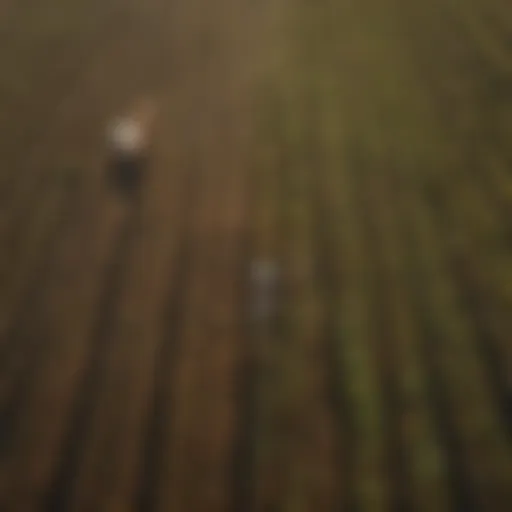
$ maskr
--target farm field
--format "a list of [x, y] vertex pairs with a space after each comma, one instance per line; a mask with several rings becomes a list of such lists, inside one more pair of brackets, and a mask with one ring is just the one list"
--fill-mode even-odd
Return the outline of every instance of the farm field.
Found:
[[[216, 0], [0, 0], [0, 395], [0, 512], [213, 512], [218, 511], [507, 512], [512, 506], [512, 10], [507, 0]], [[106, 183], [105, 126], [139, 97], [149, 97], [157, 109], [151, 156], [142, 184], [133, 197], [122, 197]], [[257, 319], [253, 314], [256, 292], [250, 277], [254, 262], [272, 261], [279, 270], [273, 315]]]

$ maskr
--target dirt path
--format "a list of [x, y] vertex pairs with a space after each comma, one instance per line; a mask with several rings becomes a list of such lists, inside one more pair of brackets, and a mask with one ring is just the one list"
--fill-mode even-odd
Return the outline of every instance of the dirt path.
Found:
[[[5, 171], [3, 178], [10, 201], [4, 207], [3, 235], [12, 248], [3, 257], [3, 270], [16, 264], [16, 273], [5, 274], [2, 315], [4, 366], [1, 377], [3, 434], [0, 498], [3, 510], [139, 510], [225, 510], [230, 507], [234, 432], [237, 428], [235, 381], [242, 344], [239, 308], [245, 222], [245, 196], [252, 111], [251, 97], [261, 69], [256, 37], [266, 26], [268, 13], [248, 2], [153, 2], [103, 6], [103, 38], [92, 30], [81, 45], [92, 55], [74, 76], [77, 81], [48, 122], [50, 127], [35, 143], [19, 172]], [[153, 95], [159, 112], [153, 162], [139, 200], [124, 206], [104, 188], [102, 127], [109, 116], [141, 94]], [[72, 165], [78, 196], [55, 182], [55, 170]], [[115, 12], [118, 20], [107, 32], [106, 22]], [[68, 216], [66, 226], [54, 220]], [[66, 210], [67, 199], [75, 203]]]

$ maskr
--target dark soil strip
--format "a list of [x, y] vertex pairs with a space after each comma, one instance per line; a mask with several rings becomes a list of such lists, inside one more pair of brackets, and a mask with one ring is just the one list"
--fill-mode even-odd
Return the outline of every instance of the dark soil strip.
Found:
[[[475, 93], [473, 108], [478, 110], [481, 121], [473, 140], [460, 141], [462, 151], [466, 151], [465, 177], [469, 171], [478, 184], [504, 216], [503, 221], [506, 226], [506, 234], [511, 233], [506, 216], [508, 212], [498, 198], [499, 194], [489, 190], [489, 181], [486, 177], [485, 165], [479, 156], [479, 147], [483, 144], [493, 148], [496, 137], [493, 128], [496, 122], [492, 115], [499, 110], [499, 106], [510, 99], [510, 77], [500, 77], [479, 50], [470, 34], [466, 33], [458, 20], [454, 18], [450, 20], [454, 30], [462, 31], [467, 43], [464, 61], [469, 68], [469, 73], [479, 71], [474, 80], [480, 87]], [[485, 311], [489, 306], [472, 273], [470, 262], [471, 255], [451, 255], [449, 262], [449, 268], [454, 278], [460, 302], [465, 308], [471, 318], [476, 337], [479, 354], [487, 367], [487, 375], [497, 402], [500, 416], [509, 433], [512, 434], [511, 391], [508, 387], [507, 378], [494, 336], [485, 318]], [[435, 208], [431, 209], [445, 252], [450, 254], [448, 224], [446, 219], [451, 217], [448, 196], [441, 186], [435, 198]], [[444, 92], [429, 75], [426, 70], [418, 66], [418, 70], [430, 85], [429, 90], [436, 98], [441, 112], [446, 99]], [[434, 67], [436, 63], [430, 63], [429, 67]]]
[[140, 479], [141, 484], [137, 494], [137, 509], [141, 512], [150, 512], [157, 509], [157, 493], [161, 483], [161, 469], [164, 463], [163, 456], [165, 452], [162, 448], [172, 434], [169, 430], [173, 401], [172, 393], [168, 386], [169, 374], [173, 373], [179, 358], [180, 341], [184, 318], [185, 298], [193, 252], [193, 231], [191, 227], [197, 206], [199, 186], [203, 178], [197, 166], [193, 165], [185, 170], [185, 180], [180, 217], [180, 243], [177, 256], [172, 256], [173, 273], [164, 307], [162, 320], [165, 326], [164, 336], [157, 351], [157, 358], [154, 379], [154, 395], [144, 438], [143, 459], [143, 472]]
[[495, 336], [492, 332], [485, 313], [489, 306], [485, 297], [476, 282], [471, 270], [455, 259], [451, 262], [452, 273], [455, 277], [460, 293], [460, 299], [473, 320], [472, 324], [476, 337], [479, 356], [486, 366], [486, 374], [491, 386], [492, 392], [496, 400], [501, 420], [507, 430], [509, 438], [512, 439], [512, 390], [509, 385], [502, 355], [497, 347]]
[[[441, 370], [436, 360], [436, 354], [443, 342], [436, 331], [435, 320], [431, 317], [428, 304], [425, 300], [422, 288], [429, 285], [425, 282], [417, 255], [419, 249], [415, 246], [414, 237], [415, 226], [410, 224], [409, 220], [409, 224], [404, 226], [404, 238], [407, 242], [412, 264], [407, 268], [410, 274], [411, 296], [417, 316], [423, 331], [423, 358], [429, 374], [428, 390], [436, 420], [438, 433], [446, 456], [451, 489], [453, 493], [453, 509], [461, 512], [476, 510], [476, 497], [471, 487], [469, 472], [464, 463], [464, 449], [458, 437], [454, 422], [451, 418], [451, 409], [446, 397]], [[441, 67], [431, 47], [422, 42], [407, 28], [404, 34], [410, 49], [410, 62], [417, 75], [425, 85], [429, 93], [435, 100], [434, 105], [448, 137], [459, 136], [454, 125], [454, 112], [450, 100], [437, 80]], [[438, 210], [442, 210], [446, 185], [442, 183], [434, 183], [430, 200], [427, 196], [428, 189], [415, 194], [415, 201], [422, 201], [420, 208], [428, 208], [434, 218], [438, 220], [444, 232], [446, 228], [446, 217], [443, 221]], [[496, 77], [496, 71], [489, 68], [488, 63], [482, 61], [476, 53], [470, 51], [457, 59], [453, 55], [461, 45], [460, 40], [465, 37], [459, 34], [457, 41], [447, 58], [460, 66], [471, 66], [466, 71], [470, 72], [476, 68], [482, 71], [478, 76], [490, 76], [497, 80], [503, 79]], [[461, 28], [458, 21], [449, 16], [443, 28], [448, 36], [457, 38], [457, 34]], [[409, 219], [411, 215], [403, 200], [396, 205], [401, 209], [401, 219]], [[400, 185], [407, 186], [407, 193], [412, 193], [414, 189], [401, 177]], [[421, 22], [418, 18], [413, 17], [409, 27]], [[418, 169], [418, 174], [429, 175], [427, 171]], [[484, 125], [484, 132], [487, 137], [489, 126]]]
[[[277, 196], [278, 205], [276, 215], [277, 240], [276, 249], [276, 262], [280, 271], [280, 307], [276, 322], [277, 341], [281, 344], [274, 363], [277, 372], [285, 372], [277, 379], [277, 385], [286, 388], [290, 371], [286, 359], [295, 357], [297, 351], [296, 340], [293, 335], [293, 320], [290, 314], [295, 284], [289, 268], [291, 249], [294, 243], [294, 232], [289, 203], [295, 201], [296, 188], [292, 175], [294, 171], [294, 160], [296, 148], [290, 147], [289, 134], [285, 132], [289, 129], [287, 118], [290, 114], [289, 108], [284, 99], [285, 104], [279, 107], [278, 111], [281, 115], [276, 141], [278, 150], [277, 187]], [[275, 495], [270, 497], [276, 500], [270, 502], [268, 512], [279, 512], [287, 509], [288, 488], [293, 471], [293, 449], [298, 441], [298, 432], [303, 430], [303, 423], [295, 424], [302, 419], [298, 416], [297, 406], [288, 407], [284, 404], [280, 403], [274, 414], [275, 429], [273, 433], [277, 439], [277, 444], [284, 446], [279, 451], [275, 461], [277, 469], [272, 472], [279, 481]]]
[[[425, 298], [424, 288], [429, 286], [418, 258], [419, 249], [416, 245], [414, 233], [416, 229], [413, 223], [414, 218], [404, 201], [397, 201], [396, 207], [399, 211], [399, 218], [404, 219], [402, 236], [405, 241], [410, 256], [406, 270], [409, 276], [408, 281], [410, 285], [412, 306], [421, 329], [422, 339], [421, 355], [428, 374], [427, 383], [427, 392], [436, 424], [436, 429], [447, 464], [447, 473], [453, 498], [452, 509], [458, 512], [469, 512], [476, 511], [476, 498], [471, 488], [469, 472], [464, 463], [464, 450], [451, 415], [451, 407], [446, 397], [445, 382], [437, 360], [439, 348], [445, 341], [440, 338], [436, 328], [436, 320], [431, 316], [429, 303]], [[397, 183], [405, 189], [401, 197], [413, 193], [413, 189], [400, 178]], [[423, 201], [417, 194], [409, 201]], [[416, 207], [422, 208], [427, 207], [423, 204]]]
[[[275, 309], [269, 318], [255, 320], [252, 316], [253, 289], [249, 277], [251, 258], [259, 258], [260, 254], [254, 254], [255, 248], [254, 234], [251, 229], [253, 217], [259, 207], [258, 201], [265, 201], [257, 195], [264, 194], [265, 184], [257, 181], [258, 168], [252, 168], [247, 183], [247, 228], [242, 241], [241, 270], [243, 276], [240, 282], [240, 299], [244, 305], [241, 329], [245, 344], [241, 357], [238, 380], [239, 386], [237, 395], [239, 407], [238, 429], [232, 466], [234, 487], [232, 507], [233, 512], [252, 512], [263, 498], [267, 512], [276, 512], [280, 503], [269, 499], [278, 498], [273, 495], [258, 496], [258, 478], [268, 479], [268, 475], [262, 475], [256, 465], [256, 450], [261, 433], [258, 429], [260, 423], [260, 408], [265, 407], [262, 401], [271, 365], [273, 371], [278, 361], [269, 361], [262, 346], [270, 342], [282, 343], [286, 338], [283, 312], [287, 292], [283, 285], [283, 259], [288, 241], [289, 232], [285, 224], [283, 208], [276, 211], [277, 218], [274, 261], [279, 273], [276, 294], [274, 303]], [[264, 97], [263, 116], [263, 144], [270, 144], [278, 154], [277, 162], [271, 171], [278, 174], [276, 181], [277, 191], [275, 199], [280, 206], [286, 204], [288, 191], [285, 176], [288, 165], [286, 153], [286, 144], [283, 133], [284, 112], [280, 97], [276, 90], [269, 90]], [[277, 456], [278, 471], [284, 467], [285, 461]], [[265, 254], [265, 258], [273, 255]]]
[[5, 391], [7, 401], [0, 403], [0, 457], [5, 456], [5, 451], [11, 444], [12, 435], [15, 431], [19, 411], [32, 384], [32, 378], [36, 368], [40, 362], [40, 354], [46, 349], [46, 336], [44, 323], [38, 337], [34, 336], [33, 324], [42, 321], [39, 311], [46, 289], [55, 274], [57, 261], [55, 256], [60, 246], [59, 242], [75, 225], [77, 215], [81, 208], [80, 194], [81, 188], [81, 179], [74, 177], [65, 193], [64, 203], [58, 213], [41, 250], [41, 256], [31, 274], [27, 291], [7, 330], [6, 337], [0, 348], [0, 375], [4, 385], [10, 389]]
[[[346, 387], [341, 385], [340, 351], [339, 322], [341, 289], [343, 277], [341, 269], [343, 262], [339, 260], [339, 254], [333, 246], [333, 242], [339, 236], [334, 228], [335, 218], [330, 212], [331, 206], [325, 190], [332, 186], [323, 155], [320, 153], [319, 134], [314, 128], [308, 138], [312, 142], [306, 160], [309, 167], [309, 185], [312, 191], [315, 244], [315, 272], [320, 284], [325, 315], [323, 338], [323, 356], [327, 382], [327, 392], [326, 403], [332, 406], [336, 423], [336, 432], [338, 439], [335, 458], [339, 475], [343, 480], [343, 496], [335, 509], [351, 511], [356, 508], [355, 484], [354, 480], [355, 456], [351, 440], [356, 436], [354, 419], [350, 412], [350, 402]], [[319, 124], [311, 121], [308, 126], [318, 129]], [[342, 439], [346, 441], [342, 444]]]
[[[500, 139], [499, 127], [497, 122], [498, 116], [497, 111], [502, 108], [503, 104], [488, 105], [478, 113], [478, 130], [471, 137], [466, 137], [465, 141], [464, 164], [465, 176], [472, 179], [482, 195], [488, 208], [495, 211], [500, 221], [500, 239], [496, 243], [496, 249], [512, 257], [512, 204], [507, 193], [496, 180], [488, 176], [489, 155], [493, 155], [499, 163], [506, 167], [507, 158], [503, 151], [496, 144]], [[440, 209], [446, 208], [446, 198], [442, 194], [443, 190], [439, 190], [436, 207], [438, 205]], [[503, 172], [505, 180], [509, 178], [505, 176], [507, 169], [492, 172]]]
[[41, 256], [33, 267], [27, 280], [27, 291], [23, 297], [18, 309], [14, 312], [4, 335], [0, 342], [0, 375], [4, 375], [6, 370], [10, 366], [12, 357], [21, 350], [22, 345], [15, 340], [24, 327], [28, 324], [27, 320], [32, 319], [36, 306], [50, 276], [50, 269], [54, 266], [53, 258], [59, 239], [63, 237], [76, 219], [79, 208], [78, 201], [83, 179], [82, 173], [73, 170], [68, 173], [62, 185], [65, 190], [63, 194], [63, 200], [59, 210], [54, 212], [40, 249]]
[[501, 420], [506, 427], [509, 434], [512, 438], [512, 391], [508, 386], [505, 363], [498, 349], [498, 342], [486, 317], [486, 313], [492, 305], [487, 299], [486, 291], [481, 289], [474, 268], [471, 254], [454, 254], [449, 247], [449, 234], [445, 220], [449, 214], [447, 204], [448, 198], [444, 197], [443, 205], [436, 209], [434, 214], [437, 229], [443, 239], [443, 246], [447, 254], [450, 254], [448, 265], [455, 282], [459, 301], [468, 313], [475, 336], [477, 349], [479, 356], [486, 366], [486, 375], [491, 387], [492, 392], [495, 399]]
[[254, 253], [253, 241], [254, 237], [252, 230], [256, 198], [254, 193], [255, 175], [259, 169], [254, 168], [246, 175], [245, 192], [245, 200], [246, 210], [245, 227], [241, 236], [237, 271], [239, 286], [238, 294], [239, 314], [239, 319], [238, 337], [242, 344], [240, 350], [239, 365], [235, 382], [236, 388], [236, 399], [238, 415], [232, 463], [232, 474], [233, 490], [231, 507], [233, 512], [253, 512], [255, 502], [255, 447], [257, 442], [258, 408], [258, 392], [261, 388], [262, 368], [262, 362], [258, 357], [258, 326], [254, 325], [251, 318], [252, 290], [249, 278], [251, 258]]
[[378, 206], [380, 199], [374, 196], [382, 193], [383, 180], [380, 174], [388, 170], [380, 167], [386, 164], [371, 161], [364, 148], [356, 144], [351, 150], [350, 167], [352, 174], [360, 178], [355, 180], [355, 192], [363, 221], [363, 230], [367, 241], [366, 246], [371, 268], [373, 286], [371, 303], [373, 323], [372, 328], [375, 342], [374, 351], [380, 370], [379, 377], [385, 404], [384, 419], [387, 452], [386, 456], [389, 467], [391, 494], [391, 510], [398, 512], [404, 512], [412, 508], [408, 496], [410, 484], [407, 474], [404, 449], [401, 439], [400, 421], [402, 414], [402, 406], [396, 379], [395, 360], [391, 328], [389, 322], [388, 302], [386, 292], [393, 284], [380, 253], [380, 245], [382, 241], [382, 235], [377, 218], [380, 214]]
[[[290, 319], [287, 313], [293, 292], [293, 283], [290, 282], [289, 273], [287, 270], [287, 256], [289, 249], [293, 242], [293, 232], [290, 228], [290, 224], [288, 203], [295, 193], [290, 175], [293, 164], [289, 143], [286, 139], [286, 134], [281, 131], [277, 135], [277, 144], [279, 157], [276, 172], [279, 176], [278, 181], [278, 191], [277, 198], [279, 207], [277, 213], [278, 217], [277, 222], [277, 247], [276, 262], [280, 271], [280, 282], [279, 295], [280, 305], [276, 328], [278, 332], [280, 342], [292, 349], [291, 345], [292, 341], [290, 335]], [[282, 113], [281, 126], [285, 121], [286, 111], [281, 107]], [[279, 130], [286, 130], [287, 126], [283, 126]]]
[[[3, 176], [0, 188], [0, 199], [1, 209], [9, 218], [9, 223], [5, 237], [6, 254], [3, 256], [8, 260], [4, 265], [16, 264], [16, 259], [23, 247], [22, 241], [37, 212], [45, 202], [47, 198], [42, 192], [55, 177], [50, 169], [37, 169], [33, 166], [27, 167], [34, 152], [38, 152], [45, 144], [54, 125], [58, 125], [62, 115], [60, 111], [62, 107], [78, 96], [84, 81], [96, 64], [102, 57], [105, 46], [112, 37], [114, 27], [119, 25], [118, 12], [120, 8], [119, 3], [115, 2], [108, 6], [109, 11], [95, 33], [93, 40], [88, 45], [90, 50], [85, 61], [81, 66], [63, 85], [61, 97], [53, 113], [47, 112], [48, 121], [32, 133], [27, 136], [28, 160], [23, 159], [21, 165], [14, 165], [13, 170], [7, 177]], [[22, 185], [23, 181], [28, 179], [33, 183], [33, 187], [21, 205], [17, 202], [19, 189]], [[27, 177], [27, 171], [36, 175]], [[0, 279], [4, 278], [0, 270]]]
[[[510, 235], [511, 230], [508, 220], [508, 210], [499, 199], [497, 191], [489, 191], [489, 181], [486, 177], [485, 164], [479, 156], [479, 146], [486, 145], [498, 152], [501, 148], [495, 148], [496, 139], [494, 114], [499, 111], [500, 106], [510, 101], [512, 78], [500, 75], [490, 64], [472, 36], [452, 14], [446, 30], [451, 29], [452, 38], [457, 36], [467, 43], [460, 51], [458, 66], [466, 67], [478, 86], [474, 95], [474, 105], [466, 107], [476, 109], [481, 120], [477, 132], [473, 134], [474, 140], [460, 140], [461, 150], [466, 153], [465, 178], [469, 171], [480, 187], [502, 214], [506, 237]], [[497, 402], [501, 419], [512, 438], [512, 392], [509, 388], [506, 372], [493, 334], [486, 320], [485, 310], [490, 307], [485, 299], [485, 295], [478, 285], [471, 269], [471, 255], [451, 255], [449, 262], [449, 269], [454, 278], [460, 302], [469, 314], [476, 337], [478, 353], [487, 366], [487, 377]], [[443, 187], [439, 185], [431, 210], [446, 253], [451, 254], [447, 218], [451, 217], [449, 203], [450, 199]], [[426, 66], [415, 65], [417, 70], [428, 85], [430, 93], [435, 96], [440, 112], [445, 111], [446, 95], [434, 78], [437, 74], [428, 70], [434, 71], [437, 63], [432, 59], [422, 59], [427, 62]], [[448, 118], [448, 126], [454, 123]], [[421, 49], [415, 48], [416, 53], [420, 53]], [[452, 193], [457, 193], [455, 188]]]
[[104, 372], [105, 357], [109, 349], [110, 335], [119, 300], [123, 290], [123, 282], [126, 275], [129, 260], [128, 255], [135, 239], [139, 226], [139, 216], [140, 206], [137, 201], [130, 206], [125, 219], [117, 234], [117, 239], [104, 275], [104, 281], [103, 290], [98, 303], [96, 319], [90, 340], [90, 359], [78, 390], [68, 430], [63, 441], [62, 460], [46, 496], [41, 510], [49, 512], [63, 512], [69, 509], [69, 503], [72, 498], [72, 494], [76, 477], [82, 456], [83, 439], [87, 436], [89, 423], [88, 419], [93, 415], [96, 399], [101, 392]]
[[[466, 39], [469, 49], [483, 61], [490, 70], [491, 67], [493, 72], [498, 73], [508, 80], [512, 78], [507, 69], [504, 74], [504, 71], [495, 68], [486, 49], [486, 45], [479, 42], [479, 38], [473, 32], [473, 28], [469, 26], [467, 22], [463, 19], [464, 15], [457, 11], [453, 5], [450, 5], [447, 10], [451, 20], [455, 28], [454, 33], [459, 33], [461, 37]], [[490, 29], [488, 24], [482, 31], [491, 36], [495, 45], [503, 50], [509, 50], [509, 58], [510, 56], [510, 44], [512, 41], [511, 34], [503, 31], [503, 27], [499, 27], [498, 24], [493, 24], [494, 28]], [[478, 19], [475, 24], [482, 26], [486, 26], [486, 21], [477, 15]], [[464, 7], [459, 8], [464, 10]], [[471, 7], [466, 8], [471, 10]], [[471, 13], [469, 16], [472, 17]]]
[[[507, 373], [507, 366], [499, 347], [500, 343], [489, 322], [492, 308], [496, 307], [496, 298], [492, 297], [493, 293], [479, 275], [478, 267], [485, 267], [488, 263], [484, 261], [478, 261], [472, 253], [464, 253], [464, 249], [456, 251], [450, 247], [450, 235], [446, 221], [450, 216], [449, 196], [445, 193], [439, 195], [437, 207], [433, 209], [437, 228], [443, 239], [444, 247], [449, 257], [449, 267], [457, 286], [459, 300], [471, 318], [479, 356], [486, 366], [486, 374], [496, 401], [501, 420], [508, 432], [509, 436], [512, 440], [512, 389]], [[483, 140], [468, 141], [466, 170], [469, 171], [478, 188], [486, 195], [486, 201], [490, 208], [496, 208], [503, 227], [501, 244], [496, 249], [510, 255], [510, 240], [512, 240], [512, 224], [509, 220], [511, 208], [505, 203], [503, 195], [494, 187], [490, 185], [492, 180], [486, 179], [485, 162], [481, 157], [479, 149], [483, 144], [492, 148], [493, 137], [492, 132], [493, 119], [491, 115], [483, 112], [493, 111], [490, 105], [486, 108], [482, 108], [482, 124], [484, 134], [478, 134]], [[498, 307], [502, 307], [499, 313], [505, 322], [507, 305], [498, 302]], [[509, 334], [501, 333], [504, 337]]]
[[[79, 91], [84, 79], [90, 72], [99, 58], [101, 58], [105, 46], [112, 36], [115, 28], [119, 26], [119, 15], [120, 3], [116, 0], [107, 6], [108, 11], [89, 40], [83, 43], [82, 53], [85, 53], [84, 47], [88, 49], [85, 61], [77, 59], [80, 65], [67, 79], [59, 83], [59, 92], [54, 94], [54, 98], [59, 98], [57, 104], [52, 105], [53, 113], [47, 109], [44, 110], [46, 119], [42, 124], [37, 123], [26, 134], [22, 145], [28, 149], [21, 165], [13, 165], [12, 170], [7, 176], [3, 175], [0, 181], [0, 203], [4, 212], [11, 208], [13, 202], [17, 197], [15, 192], [26, 177], [27, 166], [26, 159], [30, 160], [34, 150], [38, 151], [44, 145], [50, 134], [49, 127], [58, 122], [61, 115], [60, 110], [62, 106], [71, 100]], [[27, 210], [36, 203], [29, 201], [25, 206]], [[44, 179], [40, 175], [39, 180]], [[28, 170], [33, 172], [33, 168]]]

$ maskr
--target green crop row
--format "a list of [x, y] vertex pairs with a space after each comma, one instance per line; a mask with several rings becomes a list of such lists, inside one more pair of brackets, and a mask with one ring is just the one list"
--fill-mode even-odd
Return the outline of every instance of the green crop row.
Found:
[[[502, 213], [509, 208], [509, 177], [502, 159], [488, 149], [487, 162], [495, 162], [491, 170], [469, 168], [464, 158], [469, 142], [463, 138], [464, 112], [450, 120], [442, 105], [451, 105], [444, 76], [435, 76], [438, 53], [440, 70], [448, 70], [449, 58], [443, 59], [443, 31], [453, 24], [446, 18], [436, 34], [415, 24], [414, 44], [408, 47], [403, 34], [411, 36], [414, 26], [395, 33], [394, 29], [409, 20], [418, 23], [418, 11], [431, 9], [432, 20], [438, 15], [428, 6], [401, 11], [400, 2], [386, 9], [369, 0], [358, 6], [326, 2], [311, 4], [297, 2], [289, 23], [291, 43], [287, 63], [276, 86], [279, 108], [272, 113], [285, 124], [284, 134], [269, 133], [287, 148], [268, 174], [277, 173], [282, 192], [273, 196], [274, 205], [280, 201], [283, 258], [289, 283], [299, 282], [285, 308], [287, 348], [274, 357], [280, 361], [280, 401], [273, 414], [281, 415], [288, 405], [300, 425], [307, 403], [299, 404], [308, 389], [308, 371], [312, 370], [302, 351], [307, 329], [324, 296], [336, 304], [327, 306], [328, 323], [336, 324], [336, 384], [338, 395], [348, 398], [339, 415], [347, 424], [338, 429], [341, 445], [351, 445], [341, 462], [352, 474], [339, 484], [346, 500], [350, 494], [361, 510], [387, 510], [401, 484], [412, 508], [420, 510], [449, 510], [451, 501], [475, 498], [486, 509], [500, 510], [511, 479], [511, 460], [507, 434], [500, 418], [486, 360], [482, 359], [481, 343], [508, 359], [507, 319], [495, 311], [505, 310], [510, 270]], [[313, 484], [301, 455], [291, 448], [281, 456], [295, 461], [282, 502], [284, 509], [301, 510]], [[312, 221], [319, 203], [322, 198], [328, 253], [320, 256], [334, 278], [327, 293], [312, 267], [314, 237]], [[477, 290], [490, 303], [483, 316], [490, 331], [501, 335], [479, 340], [472, 312], [464, 301], [466, 295]], [[457, 251], [468, 253], [470, 276], [454, 274], [453, 258]], [[391, 452], [395, 447], [402, 453], [402, 473], [389, 472]], [[422, 81], [411, 61], [424, 58], [432, 79]], [[318, 190], [317, 200], [309, 189], [316, 179]], [[500, 199], [500, 209], [491, 203], [495, 193]], [[464, 51], [471, 52], [471, 41], [463, 41]], [[466, 100], [470, 101], [472, 84], [468, 84]], [[285, 433], [274, 432], [274, 442]], [[298, 441], [288, 440], [290, 446], [300, 446]], [[452, 94], [460, 84], [453, 82]], [[468, 120], [477, 115], [468, 111]]]

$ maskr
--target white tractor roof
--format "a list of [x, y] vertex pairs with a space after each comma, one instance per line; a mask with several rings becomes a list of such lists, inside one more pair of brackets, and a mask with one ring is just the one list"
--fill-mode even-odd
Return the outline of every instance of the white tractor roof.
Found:
[[123, 119], [118, 119], [112, 123], [109, 132], [109, 140], [113, 150], [128, 153], [135, 152], [142, 149], [143, 139], [143, 133], [139, 122], [129, 118], [125, 118]]

